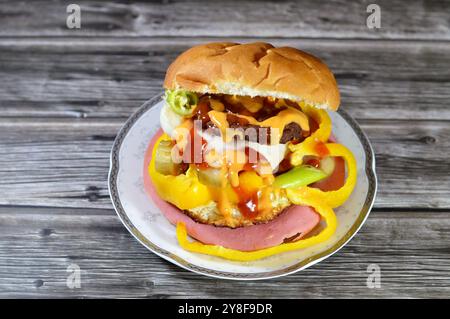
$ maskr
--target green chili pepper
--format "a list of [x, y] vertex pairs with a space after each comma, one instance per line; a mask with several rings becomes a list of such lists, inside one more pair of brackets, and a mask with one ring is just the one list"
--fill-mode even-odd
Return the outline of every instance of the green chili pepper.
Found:
[[287, 172], [280, 175], [275, 178], [273, 186], [281, 188], [293, 188], [298, 187], [305, 186], [318, 181], [327, 177], [327, 174], [321, 170], [311, 166], [307, 165], [303, 165], [295, 167]]
[[195, 93], [183, 90], [166, 90], [165, 95], [165, 99], [174, 112], [182, 116], [187, 116], [192, 114], [195, 109], [198, 102], [198, 98]]

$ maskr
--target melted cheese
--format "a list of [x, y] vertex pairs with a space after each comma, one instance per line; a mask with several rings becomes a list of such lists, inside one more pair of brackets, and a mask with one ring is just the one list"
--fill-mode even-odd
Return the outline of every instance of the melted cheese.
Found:
[[221, 168], [221, 187], [208, 187], [212, 195], [214, 200], [217, 204], [218, 209], [226, 221], [229, 222], [233, 218], [232, 214], [233, 210], [236, 200], [233, 190], [229, 186], [227, 177], [229, 173], [227, 165], [223, 165]]
[[[278, 144], [280, 140], [285, 127], [287, 125], [293, 122], [298, 124], [304, 131], [309, 131], [309, 123], [308, 118], [302, 111], [290, 107], [281, 111], [275, 116], [269, 118], [261, 122], [250, 116], [235, 115], [246, 120], [252, 125], [256, 125], [262, 127], [270, 127], [271, 133], [271, 144]], [[214, 110], [207, 112], [212, 122], [218, 127], [221, 132], [223, 139], [227, 142], [231, 140], [234, 134], [228, 130], [229, 126], [227, 119], [226, 113], [215, 111]]]
[[225, 100], [229, 103], [234, 105], [239, 104], [243, 105], [246, 109], [252, 113], [255, 113], [259, 111], [263, 106], [263, 98], [259, 97], [241, 96], [231, 95], [227, 95], [226, 97], [225, 95]]
[[193, 125], [192, 121], [185, 119], [183, 122], [172, 131], [173, 136], [171, 137], [174, 139], [179, 150], [184, 150], [188, 144], [190, 140], [190, 132]]
[[227, 163], [228, 173], [228, 177], [230, 184], [234, 187], [238, 187], [239, 185], [239, 172], [243, 170], [246, 162], [246, 157], [244, 151], [240, 150], [228, 150], [230, 151], [226, 151], [224, 156]]
[[227, 114], [223, 112], [213, 111], [209, 111], [208, 114], [210, 118], [211, 122], [213, 122], [215, 126], [219, 129], [224, 140], [227, 135], [227, 130], [229, 127], [227, 119]]
[[211, 98], [209, 100], [211, 108], [216, 111], [224, 111], [225, 107], [223, 103], [215, 99]]

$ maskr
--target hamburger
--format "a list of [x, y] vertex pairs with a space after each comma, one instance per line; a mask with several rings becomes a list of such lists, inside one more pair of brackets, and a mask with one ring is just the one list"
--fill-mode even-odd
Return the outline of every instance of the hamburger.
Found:
[[325, 241], [334, 233], [338, 221], [332, 209], [343, 204], [351, 193], [356, 182], [356, 164], [352, 153], [331, 135], [332, 124], [327, 111], [337, 111], [340, 101], [339, 91], [333, 74], [321, 60], [305, 52], [289, 47], [277, 47], [261, 42], [244, 44], [221, 42], [196, 46], [182, 53], [168, 68], [164, 82], [165, 102], [160, 114], [161, 128], [150, 142], [145, 163], [144, 173], [148, 192], [170, 222], [177, 226], [176, 234], [180, 245], [187, 250], [234, 260], [253, 260], [270, 256], [281, 252], [304, 248]]

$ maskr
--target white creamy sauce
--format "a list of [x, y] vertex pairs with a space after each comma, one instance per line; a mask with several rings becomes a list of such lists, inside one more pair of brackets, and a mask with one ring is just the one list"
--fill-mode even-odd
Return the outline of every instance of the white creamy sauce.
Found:
[[174, 132], [175, 128], [179, 126], [182, 122], [183, 121], [183, 117], [174, 112], [171, 107], [167, 104], [164, 104], [164, 105], [160, 113], [160, 124], [162, 129], [165, 133], [173, 138], [174, 138]]
[[271, 166], [272, 170], [275, 170], [284, 158], [287, 150], [287, 145], [285, 144], [265, 145], [254, 142], [251, 142], [242, 140], [225, 143], [221, 136], [213, 136], [207, 133], [208, 132], [204, 132], [199, 134], [208, 142], [208, 147], [215, 150], [220, 153], [224, 152], [226, 149], [243, 150], [247, 147], [257, 152], [263, 156]]

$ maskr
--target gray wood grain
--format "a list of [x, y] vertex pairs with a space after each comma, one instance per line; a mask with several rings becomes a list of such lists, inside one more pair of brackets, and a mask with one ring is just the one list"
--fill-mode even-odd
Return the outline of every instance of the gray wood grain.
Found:
[[[160, 91], [166, 67], [177, 54], [198, 40], [185, 39], [176, 44], [166, 40], [143, 41], [139, 40], [51, 41], [46, 42], [24, 40], [14, 44], [9, 40], [0, 41], [0, 82], [0, 104], [1, 160], [5, 165], [0, 170], [0, 203], [12, 205], [49, 205], [61, 207], [86, 207], [111, 208], [106, 183], [109, 151], [115, 135], [125, 120], [146, 99]], [[375, 207], [450, 208], [450, 177], [443, 173], [450, 171], [448, 154], [450, 109], [447, 105], [450, 95], [449, 85], [450, 69], [450, 44], [414, 43], [395, 43], [391, 41], [277, 40], [276, 44], [302, 47], [324, 58], [335, 72], [342, 92], [342, 106], [358, 119], [374, 144], [377, 157], [377, 169], [380, 179], [380, 190]]]
[[381, 8], [381, 29], [368, 29], [366, 25], [367, 7], [371, 2], [366, 0], [352, 1], [336, 0], [323, 2], [315, 1], [259, 1], [243, 0], [221, 1], [125, 1], [76, 1], [81, 7], [81, 29], [67, 29], [66, 24], [66, 6], [71, 2], [63, 1], [50, 1], [14, 2], [3, 0], [1, 4], [0, 17], [0, 36], [151, 36], [185, 36], [189, 37], [210, 36], [220, 36], [224, 37], [237, 36], [279, 37], [326, 38], [372, 38], [443, 40], [450, 40], [450, 22], [448, 16], [450, 9], [450, 3], [444, 0], [422, 1], [395, 1], [381, 0], [375, 1]]
[[[167, 67], [180, 52], [195, 44], [218, 39], [136, 40], [110, 40], [106, 39], [84, 40], [25, 40], [0, 40], [0, 106], [2, 111], [0, 117], [64, 117], [77, 118], [118, 117], [125, 119], [144, 101], [162, 90], [162, 83]], [[356, 119], [413, 119], [450, 120], [450, 109], [447, 104], [450, 99], [450, 43], [337, 40], [294, 40], [266, 39], [277, 45], [286, 45], [301, 48], [322, 58], [334, 72], [341, 90], [342, 100], [341, 106], [350, 112]], [[235, 39], [239, 41], [251, 41], [256, 39]]]
[[[433, 213], [423, 211], [409, 212], [373, 212], [359, 234], [343, 249], [328, 259], [302, 272], [279, 279], [256, 282], [233, 282], [206, 278], [183, 270], [165, 261], [148, 251], [133, 238], [120, 223], [112, 210], [11, 208], [1, 207], [0, 212], [0, 279], [0, 297], [22, 296], [29, 297], [132, 297], [171, 298], [184, 297], [195, 298], [218, 297], [260, 298], [265, 297], [305, 298], [316, 297], [432, 297], [441, 298], [450, 296], [449, 255], [450, 225], [449, 212]], [[67, 267], [74, 262], [81, 268], [81, 288], [72, 290], [66, 287]], [[381, 289], [369, 289], [366, 285], [368, 265], [376, 263], [381, 269]]]
[[[308, 298], [313, 297], [450, 297], [450, 237], [450, 141], [450, 38], [449, 1], [377, 1], [382, 11], [382, 29], [370, 31], [365, 25], [367, 0], [351, 2], [336, 0], [320, 3], [316, 1], [154, 1], [77, 1], [82, 7], [82, 30], [69, 30], [65, 27], [67, 1], [12, 2], [0, 0], [0, 297], [147, 297], [151, 298], [262, 297]], [[121, 225], [112, 208], [107, 189], [110, 147], [121, 125], [146, 100], [160, 91], [166, 68], [176, 55], [196, 43], [226, 40], [242, 42], [260, 40], [304, 49], [322, 58], [335, 73], [342, 93], [342, 106], [356, 118], [373, 143], [377, 158], [377, 170], [380, 188], [374, 210], [361, 231], [346, 247], [330, 258], [307, 270], [289, 277], [261, 282], [231, 282], [206, 278], [180, 269], [146, 250]], [[74, 262], [82, 269], [82, 289], [72, 289], [66, 287], [67, 267]], [[366, 288], [367, 266], [374, 263], [382, 267], [381, 289]]]

